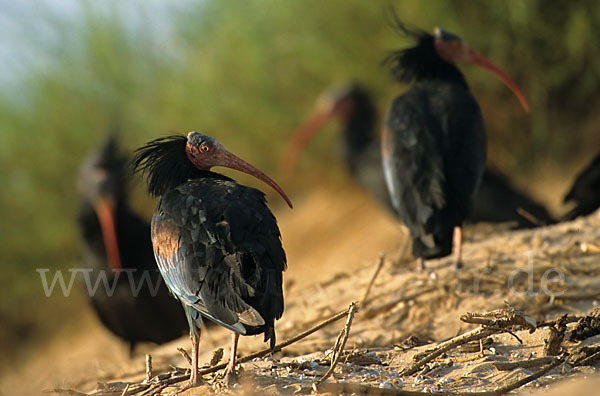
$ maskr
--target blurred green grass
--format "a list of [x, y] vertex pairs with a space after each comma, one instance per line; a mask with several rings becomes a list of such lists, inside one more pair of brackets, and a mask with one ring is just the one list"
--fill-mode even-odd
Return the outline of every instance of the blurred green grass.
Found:
[[[37, 37], [41, 31], [34, 29], [19, 40], [29, 47], [31, 64], [20, 82], [0, 91], [0, 178], [4, 182], [0, 194], [0, 244], [4, 273], [0, 281], [0, 315], [7, 349], [34, 345], [67, 321], [76, 320], [81, 297], [45, 299], [36, 268], [64, 269], [78, 267], [80, 251], [75, 219], [79, 201], [76, 184], [79, 165], [113, 127], [118, 126], [123, 144], [131, 148], [160, 135], [198, 130], [219, 138], [229, 149], [277, 177], [276, 165], [287, 138], [308, 112], [318, 94], [332, 83], [354, 79], [363, 82], [375, 93], [381, 113], [393, 97], [405, 89], [393, 83], [380, 63], [388, 51], [410, 44], [389, 28], [387, 3], [346, 0], [279, 2], [274, 0], [235, 2], [205, 0], [165, 9], [169, 29], [155, 27], [155, 16], [140, 1], [135, 28], [124, 14], [119, 1], [105, 2], [101, 8], [91, 1], [75, 3], [77, 18], [59, 18], [40, 9], [38, 17], [52, 33], [52, 41]], [[575, 156], [590, 155], [600, 146], [597, 109], [600, 104], [600, 60], [596, 41], [600, 30], [600, 8], [593, 0], [550, 3], [541, 0], [490, 2], [436, 0], [421, 2], [407, 0], [390, 2], [404, 21], [430, 31], [437, 24], [455, 32], [507, 71], [522, 88], [532, 103], [532, 113], [525, 115], [508, 89], [486, 73], [469, 67], [462, 68], [484, 112], [488, 133], [489, 158], [505, 171], [526, 174], [548, 164], [568, 164]], [[285, 188], [292, 194], [311, 187], [328, 169], [335, 138], [331, 134], [312, 143], [305, 168], [310, 176], [287, 181]], [[136, 210], [149, 214], [153, 205], [138, 187], [134, 197]]]

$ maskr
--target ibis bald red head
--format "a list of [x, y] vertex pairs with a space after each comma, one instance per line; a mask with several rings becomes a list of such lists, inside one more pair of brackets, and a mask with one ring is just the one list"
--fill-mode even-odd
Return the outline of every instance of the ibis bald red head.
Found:
[[350, 84], [335, 87], [335, 88], [320, 95], [317, 100], [312, 112], [304, 123], [294, 134], [282, 158], [281, 167], [287, 172], [291, 174], [296, 167], [302, 150], [315, 135], [318, 130], [329, 120], [334, 117], [338, 117], [343, 121], [347, 119], [352, 112], [355, 104], [353, 98], [354, 85]]
[[272, 187], [286, 202], [291, 209], [293, 207], [292, 203], [283, 190], [278, 184], [265, 174], [250, 164], [225, 149], [222, 144], [212, 137], [193, 131], [187, 134], [186, 153], [189, 159], [196, 168], [202, 171], [209, 171], [212, 167], [219, 166], [225, 167], [246, 173], [262, 181]]
[[529, 112], [529, 105], [523, 93], [510, 77], [503, 71], [480, 53], [473, 49], [464, 41], [459, 36], [437, 27], [434, 30], [434, 45], [437, 52], [442, 59], [450, 64], [454, 65], [457, 61], [461, 61], [479, 66], [489, 71], [495, 75], [509, 87], [517, 97], [525, 110]]

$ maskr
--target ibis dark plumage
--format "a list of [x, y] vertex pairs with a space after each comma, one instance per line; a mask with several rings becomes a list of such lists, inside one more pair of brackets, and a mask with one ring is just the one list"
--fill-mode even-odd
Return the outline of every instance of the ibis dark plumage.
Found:
[[83, 200], [78, 219], [84, 247], [84, 266], [90, 270], [89, 276], [91, 285], [96, 285], [95, 290], [89, 290], [91, 304], [103, 324], [117, 336], [129, 343], [131, 352], [137, 342], [164, 343], [182, 336], [187, 326], [186, 318], [181, 307], [171, 296], [155, 266], [150, 237], [150, 225], [130, 210], [127, 201], [127, 156], [120, 151], [115, 138], [111, 136], [98, 152], [89, 158], [82, 168], [79, 185]]
[[[306, 121], [294, 134], [282, 158], [282, 165], [290, 174], [295, 168], [302, 150], [316, 133], [329, 119], [336, 118], [343, 125], [339, 142], [343, 163], [350, 176], [366, 189], [380, 204], [391, 212], [395, 213], [387, 189], [382, 168], [381, 145], [377, 130], [377, 112], [370, 93], [361, 84], [351, 83], [333, 87], [324, 92], [317, 100], [315, 107]], [[486, 167], [479, 188], [476, 190], [472, 209], [467, 218], [466, 222], [478, 222], [511, 223], [516, 228], [526, 228], [554, 222], [547, 210], [540, 204], [511, 185], [507, 177], [495, 169]]]
[[413, 255], [418, 258], [422, 269], [425, 260], [449, 255], [455, 246], [455, 265], [460, 266], [462, 239], [462, 225], [472, 205], [474, 195], [483, 174], [486, 157], [486, 139], [482, 114], [476, 101], [470, 92], [465, 78], [456, 66], [458, 60], [481, 66], [494, 73], [510, 87], [528, 111], [528, 105], [522, 93], [507, 75], [455, 35], [438, 28], [432, 34], [408, 28], [397, 20], [397, 29], [417, 42], [415, 46], [394, 52], [386, 60], [395, 78], [404, 83], [414, 83], [409, 90], [392, 101], [384, 123], [382, 138], [382, 157], [385, 179], [393, 205], [398, 215], [409, 229], [413, 240]]
[[198, 346], [203, 316], [232, 331], [232, 347], [228, 370], [228, 376], [234, 373], [238, 336], [264, 333], [265, 341], [269, 340], [272, 348], [275, 344], [274, 321], [282, 316], [284, 305], [282, 289], [282, 274], [286, 267], [286, 260], [276, 219], [266, 204], [265, 195], [259, 190], [238, 184], [234, 180], [210, 170], [213, 166], [224, 166], [252, 175], [274, 188], [291, 207], [291, 203], [283, 191], [274, 181], [254, 167], [226, 150], [217, 140], [197, 132], [191, 132], [186, 136], [172, 136], [153, 140], [137, 150], [133, 163], [135, 168], [145, 172], [150, 193], [161, 198], [152, 220], [152, 240], [156, 261], [166, 284], [183, 305], [188, 319], [192, 344], [192, 364], [191, 385], [197, 385]]
[[600, 152], [588, 165], [586, 168], [579, 173], [569, 191], [564, 198], [564, 204], [571, 201], [577, 204], [567, 214], [563, 216], [563, 220], [573, 220], [578, 217], [590, 214], [600, 207]]
[[512, 185], [506, 175], [492, 167], [485, 167], [481, 182], [474, 196], [472, 208], [466, 220], [468, 222], [510, 223], [512, 229], [532, 228], [555, 223], [556, 221], [544, 206]]

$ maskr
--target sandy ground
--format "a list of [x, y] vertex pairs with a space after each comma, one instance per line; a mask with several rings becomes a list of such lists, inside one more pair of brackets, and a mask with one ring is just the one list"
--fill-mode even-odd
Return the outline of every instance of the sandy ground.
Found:
[[[350, 303], [361, 299], [378, 264], [380, 252], [386, 252], [385, 262], [370, 291], [367, 306], [362, 305], [354, 318], [341, 362], [326, 383], [358, 385], [389, 394], [402, 390], [421, 392], [464, 392], [487, 391], [527, 376], [541, 369], [519, 367], [506, 371], [498, 370], [493, 363], [526, 360], [544, 356], [544, 346], [551, 332], [546, 326], [531, 333], [515, 325], [512, 334], [493, 335], [473, 351], [455, 349], [422, 366], [415, 375], [402, 375], [401, 371], [414, 362], [414, 357], [431, 349], [438, 343], [476, 328], [477, 324], [461, 322], [460, 316], [468, 312], [482, 312], [506, 307], [505, 300], [536, 322], [557, 318], [563, 314], [582, 315], [591, 312], [600, 296], [600, 213], [574, 222], [532, 230], [511, 232], [500, 227], [478, 226], [467, 229], [464, 251], [464, 268], [458, 272], [452, 270], [449, 259], [432, 260], [426, 273], [418, 273], [404, 246], [405, 231], [383, 210], [372, 204], [370, 199], [356, 188], [350, 187], [341, 191], [319, 190], [296, 202], [296, 210], [278, 213], [290, 266], [285, 276], [286, 312], [277, 325], [278, 340], [284, 340], [347, 308]], [[86, 312], [78, 324], [50, 342], [27, 365], [11, 369], [0, 378], [0, 395], [39, 394], [45, 391], [63, 389], [62, 394], [122, 395], [127, 384], [132, 388], [145, 377], [144, 353], [151, 352], [153, 359], [153, 375], [163, 374], [173, 370], [172, 366], [186, 369], [188, 365], [176, 349], [179, 345], [189, 350], [189, 340], [183, 338], [162, 346], [139, 346], [136, 357], [130, 360], [125, 346], [100, 326], [91, 312]], [[265, 359], [258, 359], [241, 365], [240, 384], [227, 390], [235, 394], [302, 394], [327, 371], [335, 341], [344, 324], [343, 319]], [[590, 386], [587, 394], [600, 394], [594, 363], [590, 365], [562, 364], [518, 391], [535, 392], [556, 388], [556, 394], [573, 394], [575, 387]], [[200, 363], [206, 365], [217, 348], [229, 349], [229, 334], [219, 327], [203, 333]], [[224, 389], [220, 374], [205, 376], [203, 386], [188, 390], [184, 394], [201, 395]], [[265, 348], [261, 337], [243, 337], [240, 342], [240, 356]], [[182, 383], [149, 392], [173, 395]], [[571, 353], [581, 346], [580, 342], [564, 341], [561, 347]], [[600, 335], [582, 341], [590, 347], [600, 346]], [[579, 384], [590, 376], [591, 385]], [[431, 344], [421, 346], [415, 340]]]

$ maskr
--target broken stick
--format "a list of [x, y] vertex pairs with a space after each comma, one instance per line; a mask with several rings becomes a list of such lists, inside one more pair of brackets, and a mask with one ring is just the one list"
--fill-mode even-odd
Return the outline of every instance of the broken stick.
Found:
[[[328, 378], [333, 372], [340, 359], [350, 332], [350, 327], [352, 323], [354, 315], [358, 308], [357, 302], [352, 302], [348, 310], [348, 314], [346, 323], [344, 327], [338, 336], [332, 354], [330, 367], [327, 371], [315, 384], [316, 387]], [[383, 262], [383, 255], [382, 260]]]

